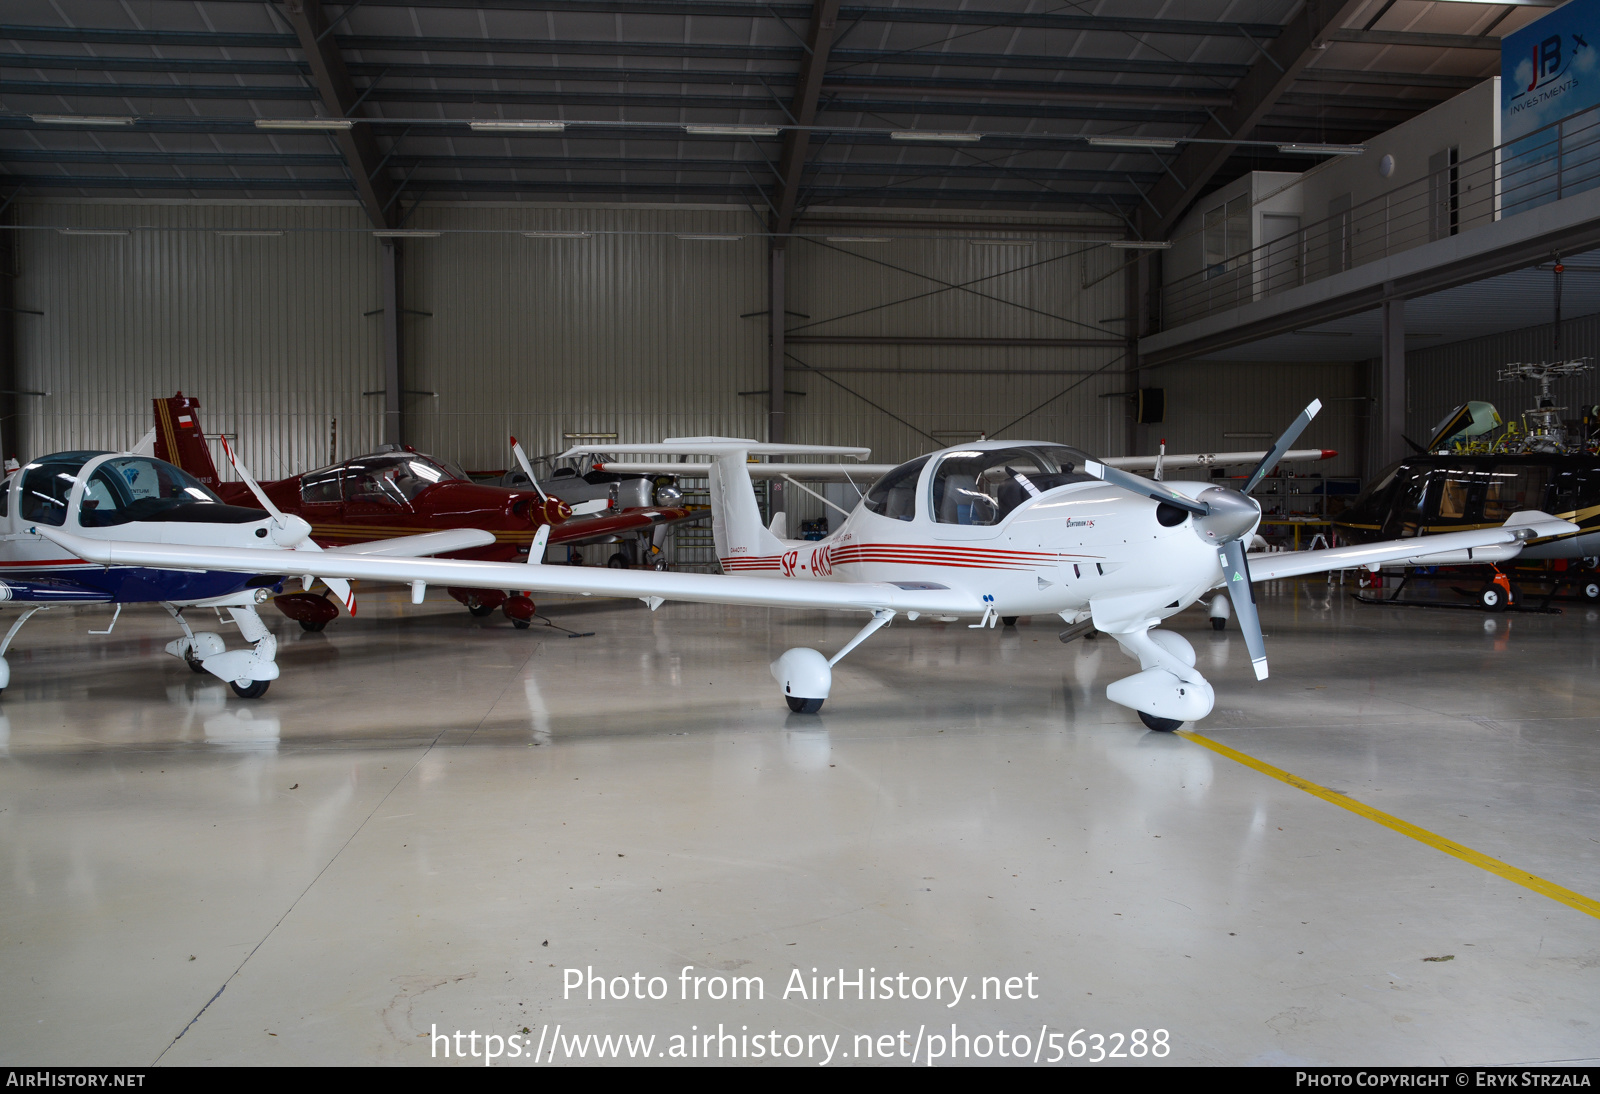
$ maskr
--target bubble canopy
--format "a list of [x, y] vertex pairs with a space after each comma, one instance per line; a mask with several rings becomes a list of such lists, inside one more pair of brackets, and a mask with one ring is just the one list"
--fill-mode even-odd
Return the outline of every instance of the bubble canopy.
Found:
[[[915, 519], [918, 499], [922, 497], [928, 518], [938, 523], [977, 526], [997, 525], [1027, 499], [1069, 483], [1097, 481], [1083, 471], [1084, 464], [1093, 457], [1079, 449], [1061, 444], [1024, 442], [1013, 444], [987, 444], [955, 449], [916, 458], [883, 475], [867, 492], [862, 503], [869, 512], [906, 522]], [[931, 462], [933, 467], [925, 494], [918, 491], [923, 471]]]

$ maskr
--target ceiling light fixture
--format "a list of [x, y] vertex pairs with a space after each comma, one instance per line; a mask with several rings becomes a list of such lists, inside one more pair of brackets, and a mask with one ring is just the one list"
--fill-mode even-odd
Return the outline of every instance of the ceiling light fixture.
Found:
[[1107, 246], [1113, 249], [1126, 250], [1163, 250], [1170, 249], [1172, 245], [1170, 241], [1148, 240], [1120, 240], [1108, 242]]
[[976, 143], [982, 139], [982, 134], [969, 132], [898, 130], [890, 133], [890, 139], [900, 141], [913, 141], [969, 143]]
[[560, 121], [542, 120], [481, 120], [468, 122], [473, 131], [518, 131], [559, 132], [565, 129], [566, 123]]
[[571, 231], [553, 230], [535, 230], [520, 233], [526, 238], [568, 239], [587, 238], [591, 237], [592, 233], [588, 231], [576, 230]]
[[376, 230], [371, 233], [375, 238], [435, 238], [440, 236], [442, 232], [431, 230], [413, 230], [395, 229], [393, 230]]
[[693, 135], [744, 137], [775, 137], [782, 131], [780, 126], [743, 125], [706, 125], [690, 124], [682, 126], [685, 131]]
[[677, 234], [676, 238], [682, 240], [709, 241], [735, 241], [743, 239], [742, 235], [726, 234]]
[[1175, 148], [1179, 144], [1178, 139], [1124, 136], [1091, 136], [1086, 138], [1090, 146], [1103, 147], [1167, 150]]
[[1030, 247], [1034, 246], [1036, 241], [1020, 239], [972, 239], [968, 242], [974, 246], [1013, 246]]
[[127, 236], [131, 233], [125, 229], [70, 228], [61, 228], [57, 230], [59, 234], [70, 236]]
[[347, 130], [353, 128], [354, 120], [347, 118], [258, 119], [254, 121], [255, 128], [266, 129], [305, 130]]
[[1289, 143], [1278, 145], [1278, 152], [1288, 154], [1328, 155], [1334, 156], [1357, 155], [1363, 154], [1365, 150], [1363, 145]]
[[132, 125], [136, 118], [129, 116], [95, 116], [44, 114], [30, 114], [31, 119], [37, 124], [51, 124], [97, 126], [113, 126]]
[[215, 234], [220, 237], [227, 238], [253, 238], [280, 237], [285, 233], [281, 230], [218, 230]]

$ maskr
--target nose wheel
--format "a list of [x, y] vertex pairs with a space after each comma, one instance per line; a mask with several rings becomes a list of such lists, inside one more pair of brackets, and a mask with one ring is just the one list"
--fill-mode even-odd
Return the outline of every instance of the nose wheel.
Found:
[[1158, 717], [1138, 710], [1139, 719], [1151, 730], [1161, 732], [1171, 732], [1177, 729], [1184, 723], [1179, 720]]
[[818, 698], [803, 698], [791, 695], [786, 697], [787, 703], [792, 712], [798, 713], [811, 714], [819, 711], [825, 700]]

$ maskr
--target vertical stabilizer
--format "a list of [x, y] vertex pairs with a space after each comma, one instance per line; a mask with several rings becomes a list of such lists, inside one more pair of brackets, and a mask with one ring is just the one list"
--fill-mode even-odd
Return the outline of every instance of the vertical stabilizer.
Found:
[[183, 396], [180, 390], [173, 397], [153, 399], [155, 422], [155, 457], [173, 464], [195, 476], [205, 485], [213, 489], [218, 487], [220, 480], [198, 420], [197, 410], [200, 405], [198, 399]]
[[725, 570], [737, 565], [740, 560], [778, 556], [786, 550], [785, 542], [772, 533], [763, 523], [748, 468], [748, 451], [743, 449], [717, 451], [709, 475], [709, 489], [713, 514], [713, 533], [718, 557]]

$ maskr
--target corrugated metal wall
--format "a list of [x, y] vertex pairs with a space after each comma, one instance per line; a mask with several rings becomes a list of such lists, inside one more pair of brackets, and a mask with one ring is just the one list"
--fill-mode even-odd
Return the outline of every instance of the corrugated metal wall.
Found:
[[[374, 446], [381, 438], [382, 395], [381, 358], [381, 250], [353, 206], [63, 203], [22, 203], [22, 237], [18, 306], [46, 313], [24, 318], [20, 350], [23, 387], [51, 393], [28, 401], [18, 454], [132, 444], [148, 427], [148, 399], [180, 388], [201, 398], [206, 431], [239, 433], [243, 453], [263, 476], [302, 470], [327, 461], [331, 420], [337, 418], [341, 457]], [[443, 237], [406, 240], [407, 389], [405, 404], [413, 443], [477, 470], [507, 465], [506, 435], [516, 433], [533, 453], [557, 451], [568, 432], [615, 432], [624, 442], [709, 432], [765, 436], [767, 244], [758, 235], [725, 241], [681, 239], [679, 234], [748, 233], [757, 225], [750, 211], [611, 207], [442, 207], [420, 209], [406, 227], [447, 230]], [[895, 461], [977, 431], [1068, 440], [1111, 455], [1122, 448], [1121, 406], [1097, 396], [1123, 387], [1118, 349], [795, 344], [789, 383], [790, 440], [871, 446], [876, 460]], [[1123, 308], [1119, 253], [1087, 245], [978, 246], [964, 239], [918, 238], [871, 244], [793, 242], [788, 263], [791, 323], [797, 334], [1116, 338]], [[51, 228], [145, 226], [127, 237], [65, 236]], [[583, 239], [524, 238], [517, 231], [595, 230]], [[281, 237], [222, 237], [219, 230], [276, 230]]]
[[[273, 477], [326, 462], [330, 419], [338, 418], [341, 449], [349, 453], [379, 443], [382, 401], [360, 394], [382, 386], [380, 319], [362, 314], [382, 305], [376, 243], [361, 228], [359, 209], [335, 206], [266, 207], [23, 203], [17, 213], [20, 225], [148, 227], [125, 236], [68, 236], [49, 229], [21, 231], [16, 306], [42, 315], [19, 314], [19, 381], [22, 389], [50, 394], [23, 397], [21, 436], [4, 436], [5, 452], [26, 458], [64, 449], [131, 447], [152, 425], [150, 399], [180, 389], [200, 397], [206, 432], [238, 433], [242, 453], [258, 474]], [[278, 237], [223, 237], [217, 231], [266, 230], [295, 228]]]
[[[1493, 336], [1407, 353], [1407, 435], [1420, 442], [1454, 407], [1472, 399], [1492, 402], [1507, 421], [1516, 421], [1521, 411], [1533, 406], [1538, 387], [1530, 381], [1501, 382], [1496, 377], [1506, 363], [1548, 361], [1554, 356], [1553, 325], [1548, 323]], [[1600, 315], [1590, 315], [1562, 321], [1561, 358], [1587, 357], [1600, 359]], [[1569, 417], [1579, 418], [1582, 407], [1600, 404], [1600, 376], [1593, 370], [1575, 377], [1558, 380], [1554, 386], [1558, 404], [1569, 407]]]
[[1304, 362], [1283, 363], [1195, 361], [1147, 371], [1147, 382], [1166, 389], [1167, 423], [1143, 428], [1154, 442], [1165, 436], [1170, 452], [1187, 452], [1225, 450], [1248, 451], [1267, 449], [1313, 398], [1322, 400], [1323, 409], [1297, 442], [1295, 448], [1329, 448], [1341, 453], [1335, 459], [1297, 466], [1296, 473], [1318, 473], [1335, 478], [1360, 474], [1361, 450], [1370, 404], [1366, 399], [1366, 363]]

